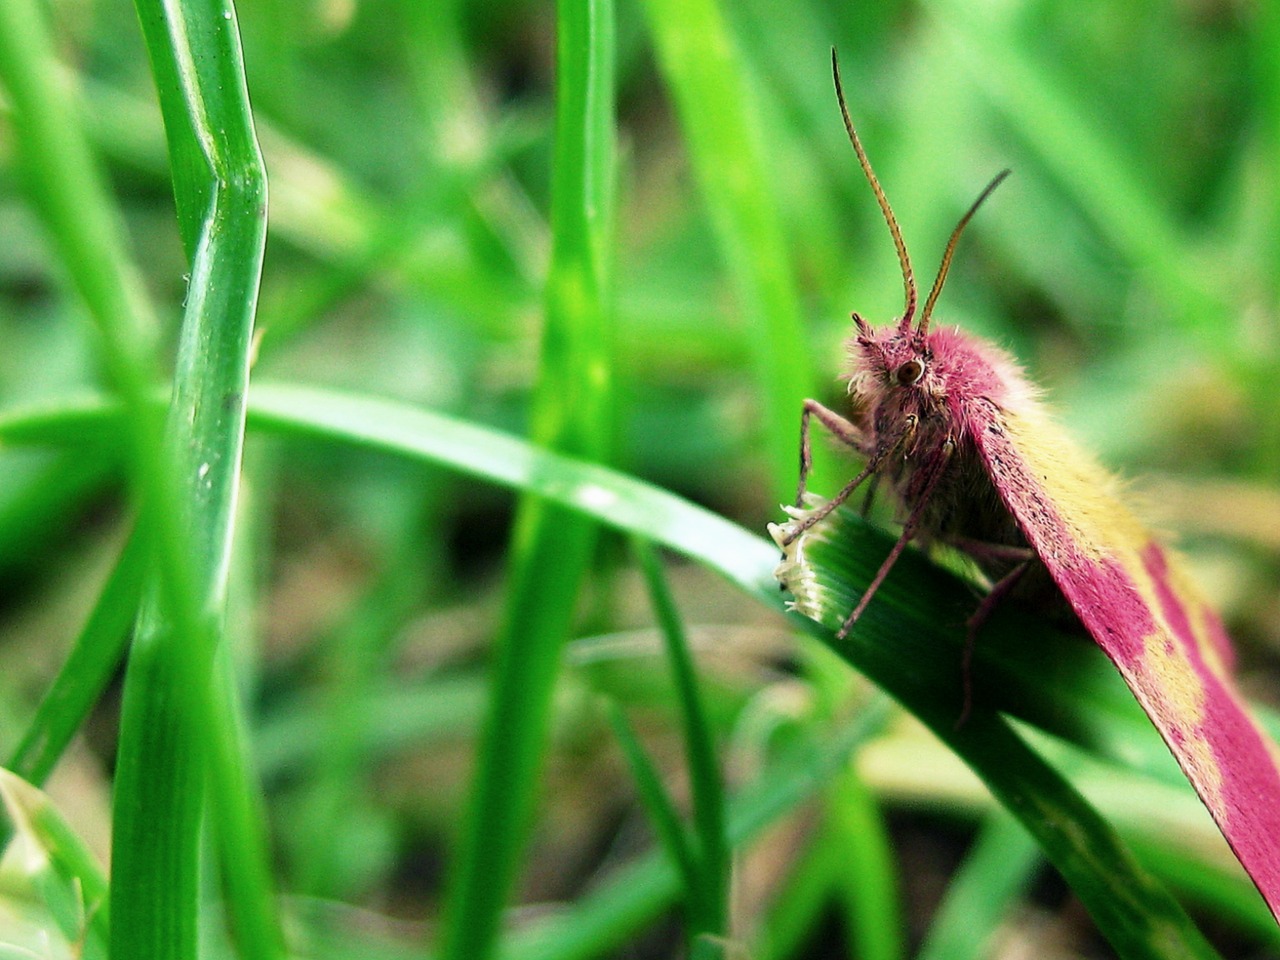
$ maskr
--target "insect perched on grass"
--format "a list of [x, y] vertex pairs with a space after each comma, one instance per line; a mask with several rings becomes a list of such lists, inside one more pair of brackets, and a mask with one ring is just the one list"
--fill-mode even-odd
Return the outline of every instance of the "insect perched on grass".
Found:
[[[949, 241], [936, 279], [917, 319], [917, 293], [909, 257], [896, 220], [848, 115], [834, 53], [832, 63], [837, 95], [850, 141], [884, 215], [898, 253], [905, 289], [905, 312], [895, 324], [875, 330], [854, 312], [855, 332], [849, 342], [852, 419], [806, 399], [802, 416], [799, 491], [790, 522], [770, 528], [784, 555], [778, 576], [798, 597], [803, 589], [801, 545], [810, 531], [865, 483], [890, 488], [906, 516], [900, 537], [838, 631], [843, 638], [856, 623], [908, 543], [945, 544], [969, 556], [994, 584], [970, 620], [965, 669], [974, 632], [998, 602], [1012, 593], [1034, 599], [1063, 598], [1119, 670], [1273, 910], [1280, 918], [1280, 782], [1275, 749], [1252, 720], [1232, 677], [1234, 655], [1221, 621], [1199, 594], [1176, 554], [1164, 548], [1119, 499], [1116, 481], [1057, 427], [1016, 362], [1000, 348], [957, 329], [930, 325], [961, 231], [1008, 171], [996, 176], [960, 220]], [[810, 510], [804, 491], [811, 465], [810, 425], [813, 418], [866, 459], [865, 467], [833, 498]]]

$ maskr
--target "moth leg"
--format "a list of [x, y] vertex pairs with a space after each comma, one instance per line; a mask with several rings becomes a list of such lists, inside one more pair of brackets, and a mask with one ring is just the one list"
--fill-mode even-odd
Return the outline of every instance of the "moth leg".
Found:
[[[962, 654], [963, 706], [956, 724], [957, 729], [966, 722], [972, 707], [972, 660], [978, 632], [996, 608], [1016, 586], [1031, 567], [1035, 559], [1034, 551], [1029, 551], [1032, 555], [1025, 558], [996, 582], [966, 622], [966, 638]], [[1024, 548], [1008, 547], [1004, 549], [1011, 551]], [[1000, 545], [991, 544], [993, 548], [1004, 547]]]
[[[805, 399], [803, 408], [801, 425], [800, 470], [796, 501], [796, 508], [803, 508], [808, 478], [812, 468], [810, 429], [810, 419], [813, 415], [840, 441], [862, 453], [867, 454], [867, 446], [864, 433], [858, 426], [815, 400]], [[782, 544], [790, 544], [805, 531], [822, 520], [843, 503], [868, 477], [873, 476], [879, 465], [882, 456], [877, 454], [872, 456], [862, 471], [854, 478], [833, 498], [801, 521], [789, 527], [788, 535]]]
[[1015, 561], [1022, 563], [1034, 559], [1036, 555], [1034, 550], [1028, 546], [996, 543], [959, 536], [943, 536], [941, 541], [973, 558], [980, 563], [984, 561]]
[[870, 478], [862, 505], [860, 509], [860, 514], [864, 519], [869, 516], [880, 481], [881, 474], [875, 474]]
[[[805, 531], [824, 519], [844, 502], [866, 479], [874, 474], [879, 465], [879, 458], [875, 458], [833, 498], [814, 511], [805, 516], [803, 520], [789, 526], [786, 538], [781, 542], [784, 546], [790, 544]], [[801, 486], [801, 497], [803, 494], [803, 480]]]
[[806, 399], [803, 405], [800, 444], [800, 468], [797, 494], [795, 505], [803, 508], [808, 477], [812, 467], [812, 459], [810, 433], [810, 418], [816, 416], [819, 422], [829, 430], [838, 440], [864, 454], [868, 451], [864, 433], [857, 425], [813, 399]]
[[904, 526], [902, 533], [857, 604], [855, 608], [845, 620], [836, 635], [837, 639], [844, 639], [860, 617], [911, 539], [913, 539], [931, 495], [944, 472], [955, 449], [954, 439], [948, 438], [941, 447], [938, 457], [926, 483]]

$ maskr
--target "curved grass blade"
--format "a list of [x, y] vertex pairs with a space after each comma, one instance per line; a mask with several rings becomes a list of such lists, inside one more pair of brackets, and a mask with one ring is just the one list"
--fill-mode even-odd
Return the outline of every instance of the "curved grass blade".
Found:
[[[774, 605], [781, 599], [772, 573], [778, 552], [767, 540], [722, 517], [673, 494], [615, 470], [542, 449], [512, 435], [440, 413], [381, 398], [292, 384], [255, 381], [250, 392], [248, 415], [251, 428], [286, 436], [309, 437], [443, 466], [510, 488], [528, 491], [598, 519], [619, 530], [641, 536], [706, 563], [735, 584]], [[101, 397], [81, 397], [0, 414], [0, 441], [36, 446], [91, 445], [122, 437], [128, 423], [121, 406]]]
[[[1090, 908], [1105, 935], [1128, 957], [1210, 957], [1215, 955], [1175, 901], [1134, 861], [1099, 815], [1020, 738], [986, 701], [980, 699], [969, 722], [959, 731], [954, 727], [963, 705], [959, 663], [964, 623], [974, 600], [967, 586], [916, 552], [908, 552], [866, 613], [867, 624], [841, 644], [830, 639], [861, 585], [869, 581], [891, 544], [891, 537], [845, 511], [828, 523], [822, 581], [828, 585], [827, 626], [819, 636], [916, 714], [975, 769], [1005, 806], [1017, 815]], [[777, 595], [760, 576], [760, 563], [774, 561], [775, 551], [728, 522], [627, 477], [499, 439], [488, 431], [389, 404], [359, 401], [370, 406], [359, 419], [361, 440], [391, 440], [390, 449], [431, 448], [458, 464], [464, 434], [482, 446], [464, 456], [473, 465], [485, 460], [490, 478], [531, 485], [548, 496], [691, 555], [776, 605]], [[319, 396], [304, 403], [290, 390], [275, 388], [265, 398], [255, 392], [255, 415], [273, 419], [294, 406], [293, 428], [327, 419]], [[1051, 635], [1035, 622], [997, 616], [988, 633], [1026, 642], [1027, 633], [1038, 633], [1037, 642], [1052, 646]], [[976, 670], [981, 671], [995, 658], [984, 648]], [[1023, 690], [1030, 701], [1039, 694]], [[416, 429], [407, 422], [421, 417]], [[390, 424], [395, 409], [399, 423]]]
[[[962, 729], [954, 729], [963, 704], [960, 662], [965, 622], [975, 598], [969, 585], [912, 549], [906, 552], [851, 636], [838, 644], [832, 636], [864, 584], [873, 576], [894, 538], [847, 511], [838, 511], [823, 525], [825, 545], [811, 558], [822, 571], [825, 627], [803, 618], [797, 620], [919, 717], [985, 781], [1002, 804], [1019, 818], [1091, 910], [1100, 928], [1123, 955], [1135, 957], [1211, 957], [1215, 955], [1174, 900], [1139, 867], [1096, 812], [1018, 736], [997, 710], [1007, 710], [1066, 735], [1090, 734], [1094, 728], [1073, 718], [1091, 711], [1091, 701], [1079, 701], [1066, 717], [1056, 705], [1081, 695], [1075, 685], [1080, 661], [1102, 656], [1092, 644], [1053, 632], [1038, 619], [1012, 609], [999, 611], [985, 627], [976, 655], [974, 711]], [[624, 474], [541, 450], [495, 431], [395, 402], [285, 385], [255, 385], [250, 401], [250, 426], [284, 434], [317, 437], [452, 467], [503, 485], [525, 489], [691, 556], [771, 607], [782, 603], [771, 573], [778, 555], [772, 545], [719, 516]], [[83, 407], [76, 415], [82, 427], [99, 432], [110, 428], [110, 407]], [[1015, 650], [1035, 659], [1035, 669], [1020, 669]], [[55, 431], [68, 437], [70, 424], [62, 422]], [[32, 435], [19, 420], [14, 434]], [[0, 420], [0, 438], [14, 420]], [[1102, 711], [1107, 723], [1117, 723], [1110, 711]]]
[[[365, 448], [441, 464], [507, 487], [534, 493], [567, 508], [592, 516], [615, 529], [640, 536], [702, 561], [744, 589], [777, 606], [779, 593], [771, 572], [778, 558], [775, 546], [723, 517], [673, 494], [615, 470], [542, 449], [510, 435], [449, 416], [381, 399], [293, 385], [255, 383], [250, 395], [250, 426], [284, 434], [343, 440]], [[102, 411], [84, 410], [103, 430]]]

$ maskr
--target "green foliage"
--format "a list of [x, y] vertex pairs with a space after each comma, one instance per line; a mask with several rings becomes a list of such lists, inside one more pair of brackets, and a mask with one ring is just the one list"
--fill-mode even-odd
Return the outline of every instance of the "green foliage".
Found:
[[[1184, 910], [1257, 949], [1275, 949], [1278, 932], [1126, 691], [1096, 651], [1023, 610], [1000, 611], [976, 650], [974, 715], [961, 727], [960, 637], [977, 593], [967, 577], [913, 552], [893, 574], [848, 642], [782, 611], [765, 525], [794, 480], [800, 398], [836, 404], [849, 309], [880, 324], [901, 309], [892, 245], [847, 146], [830, 86], [829, 47], [839, 47], [850, 106], [924, 277], [979, 187], [1006, 165], [1015, 173], [968, 229], [937, 316], [1013, 347], [1074, 431], [1122, 472], [1181, 474], [1147, 498], [1163, 527], [1182, 531], [1209, 592], [1221, 598], [1257, 690], [1273, 679], [1280, 514], [1276, 239], [1280, 230], [1280, 97], [1274, 5], [880, 2], [836, 6], [778, 0], [343, 4], [208, 0], [71, 5], [2, 0], [0, 22], [0, 546], [6, 835], [24, 877], [0, 895], [0, 953], [52, 942], [86, 957], [413, 956], [552, 958], [664, 954], [663, 917], [677, 916], [695, 955], [797, 957], [834, 925], [853, 956], [901, 958], [924, 929], [923, 957], [958, 956], [1012, 932], [1084, 937], [1073, 912], [1030, 883], [1044, 857], [1121, 956], [1210, 955]], [[847, 610], [892, 541], [893, 515], [882, 503], [868, 522], [840, 513], [815, 557], [831, 611]], [[820, 449], [814, 489], [831, 493], [854, 466]], [[634, 563], [619, 532], [675, 552]], [[976, 832], [975, 845], [954, 875], [944, 848]], [[946, 886], [936, 918], [921, 914], [922, 890]], [[902, 837], [933, 855], [899, 864]], [[100, 864], [110, 832], [109, 904]]]

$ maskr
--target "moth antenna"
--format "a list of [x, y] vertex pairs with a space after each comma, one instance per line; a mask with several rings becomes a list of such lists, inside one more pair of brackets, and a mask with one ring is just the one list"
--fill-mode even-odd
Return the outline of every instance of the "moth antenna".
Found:
[[959, 221], [952, 233], [944, 253], [937, 276], [923, 308], [917, 336], [923, 337], [927, 332], [934, 307], [945, 282], [956, 245], [961, 234], [980, 206], [1010, 173], [1010, 169], [1006, 168], [994, 177]]
[[848, 137], [866, 177], [875, 195], [894, 242], [902, 270], [905, 300], [904, 313], [900, 324], [903, 329], [910, 329], [915, 312], [918, 296], [913, 273], [904, 239], [886, 196], [875, 174], [850, 117], [843, 91], [835, 46], [831, 51], [834, 83], [840, 108]]

